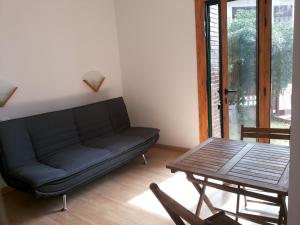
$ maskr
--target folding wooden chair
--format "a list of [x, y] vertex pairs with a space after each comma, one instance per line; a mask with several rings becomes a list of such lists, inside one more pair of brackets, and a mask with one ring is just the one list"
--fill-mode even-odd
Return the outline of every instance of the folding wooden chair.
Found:
[[[241, 129], [241, 140], [243, 140], [245, 138], [253, 138], [257, 139], [257, 140], [261, 138], [271, 140], [271, 139], [284, 140], [289, 140], [290, 142], [291, 133], [291, 129], [289, 128], [285, 129], [281, 128], [260, 128], [244, 127], [242, 124]], [[258, 201], [252, 200], [251, 201], [252, 202], [270, 205], [275, 205], [272, 203]], [[248, 197], [244, 196], [245, 202], [245, 207], [247, 206], [247, 202], [248, 202], [251, 200], [247, 200], [247, 198]]]
[[285, 129], [279, 128], [256, 128], [244, 127], [242, 124], [241, 129], [241, 140], [243, 140], [245, 138], [254, 138], [258, 139], [262, 138], [271, 140], [271, 139], [290, 140], [291, 133], [291, 129], [289, 128]]
[[194, 214], [177, 202], [170, 197], [162, 191], [161, 191], [157, 185], [153, 183], [153, 184], [150, 185], [150, 188], [154, 194], [163, 206], [170, 216], [176, 225], [185, 225], [184, 221], [188, 222], [191, 225], [242, 225], [229, 217], [227, 216], [226, 216], [224, 212], [221, 212], [210, 217], [205, 220], [201, 220], [199, 217]]

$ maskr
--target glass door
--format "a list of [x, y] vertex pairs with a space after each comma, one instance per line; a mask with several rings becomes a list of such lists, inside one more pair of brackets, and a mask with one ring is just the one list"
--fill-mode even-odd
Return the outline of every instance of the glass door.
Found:
[[[294, 0], [272, 0], [272, 28], [271, 35], [272, 33], [271, 63], [271, 105], [270, 126], [273, 128], [289, 128], [291, 125], [291, 103], [292, 87], [293, 49], [294, 17]], [[277, 143], [288, 144], [288, 141], [270, 141], [273, 143]]]
[[[206, 24], [208, 83], [207, 87], [210, 129], [209, 136], [220, 137], [234, 139], [240, 139], [241, 124], [247, 127], [274, 128], [290, 128], [291, 114], [292, 72], [293, 58], [294, 12], [294, 0], [278, 0], [268, 1], [246, 0], [211, 0], [207, 1]], [[269, 140], [260, 139], [261, 143]]]
[[[257, 123], [257, 41], [257, 11], [256, 0], [237, 0], [223, 3], [226, 10], [225, 14], [221, 8], [220, 1], [212, 1], [212, 3], [207, 5], [207, 33], [208, 65], [208, 81], [210, 136], [217, 137], [224, 137], [232, 139], [240, 139], [240, 133], [241, 125], [256, 127]], [[222, 33], [222, 26], [226, 26], [225, 33]], [[223, 17], [226, 21], [225, 25]]]
[[257, 127], [257, 83], [258, 78], [257, 55], [258, 55], [257, 50], [258, 36], [257, 21], [258, 13], [256, 0], [235, 0], [227, 3], [227, 24], [228, 46], [228, 88], [225, 89], [225, 95], [228, 95], [229, 134], [229, 139], [240, 139], [241, 124], [248, 127]]

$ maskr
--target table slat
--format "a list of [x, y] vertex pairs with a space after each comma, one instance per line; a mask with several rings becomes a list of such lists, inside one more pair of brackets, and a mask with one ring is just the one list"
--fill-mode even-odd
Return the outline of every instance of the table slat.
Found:
[[289, 147], [269, 144], [257, 143], [249, 143], [242, 141], [236, 141], [217, 138], [212, 138], [188, 152], [177, 160], [168, 164], [167, 167], [174, 172], [179, 171], [207, 177], [207, 178], [218, 179], [225, 182], [229, 182], [237, 184], [261, 189], [280, 194], [287, 195], [288, 193], [289, 168], [290, 158], [290, 152]]

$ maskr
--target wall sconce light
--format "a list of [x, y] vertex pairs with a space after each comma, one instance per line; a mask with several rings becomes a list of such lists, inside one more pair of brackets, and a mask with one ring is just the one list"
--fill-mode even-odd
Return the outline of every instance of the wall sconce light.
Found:
[[11, 97], [13, 96], [17, 89], [18, 88], [9, 82], [5, 80], [0, 79], [0, 107], [4, 107]]
[[94, 92], [98, 92], [103, 83], [105, 79], [105, 76], [100, 73], [101, 72], [95, 71], [89, 71], [91, 72], [87, 72], [83, 77], [83, 82], [87, 84], [87, 86], [91, 88]]

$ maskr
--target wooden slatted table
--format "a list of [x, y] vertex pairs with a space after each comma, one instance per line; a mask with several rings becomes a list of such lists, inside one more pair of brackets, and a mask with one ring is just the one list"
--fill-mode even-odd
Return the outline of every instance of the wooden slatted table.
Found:
[[[231, 215], [235, 215], [237, 219], [241, 218], [265, 225], [274, 224], [287, 224], [287, 213], [286, 198], [288, 195], [289, 173], [290, 153], [289, 147], [276, 145], [229, 140], [217, 138], [213, 138], [195, 147], [173, 162], [167, 164], [167, 168], [171, 169], [172, 173], [179, 172], [183, 172], [187, 174], [187, 179], [191, 182], [200, 194], [199, 201], [197, 207], [196, 214], [199, 215], [203, 202], [205, 202], [210, 210], [214, 213], [218, 213], [221, 209], [214, 207], [210, 200], [205, 194], [206, 185], [215, 188], [237, 194], [237, 203], [236, 212], [224, 211]], [[248, 213], [241, 213], [239, 210], [240, 194], [261, 200], [279, 207], [279, 213], [278, 218], [273, 218], [265, 216], [259, 216]], [[223, 185], [215, 181], [223, 181]], [[256, 190], [261, 190], [266, 192], [259, 192]], [[267, 194], [272, 192], [273, 195]]]

